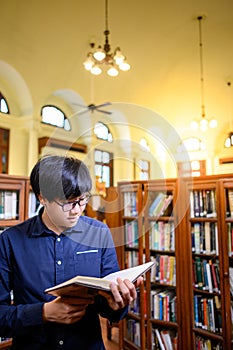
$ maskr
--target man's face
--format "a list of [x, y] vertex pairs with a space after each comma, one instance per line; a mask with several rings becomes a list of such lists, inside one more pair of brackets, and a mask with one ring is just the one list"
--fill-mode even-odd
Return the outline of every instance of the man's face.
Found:
[[89, 198], [87, 194], [81, 196], [68, 201], [63, 202], [58, 199], [55, 200], [50, 203], [47, 199], [43, 199], [44, 210], [42, 218], [47, 227], [51, 229], [57, 233], [60, 233], [67, 229], [72, 227], [76, 225], [80, 216], [81, 216], [86, 206], [87, 202]]

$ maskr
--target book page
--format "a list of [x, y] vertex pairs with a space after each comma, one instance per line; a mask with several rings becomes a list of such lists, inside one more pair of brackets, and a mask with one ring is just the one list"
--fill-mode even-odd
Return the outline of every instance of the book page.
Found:
[[119, 277], [124, 280], [124, 279], [128, 279], [132, 282], [135, 282], [138, 277], [142, 275], [151, 268], [154, 264], [154, 262], [149, 262], [138, 266], [123, 270], [107, 275], [102, 279], [110, 281], [117, 283], [117, 278]]

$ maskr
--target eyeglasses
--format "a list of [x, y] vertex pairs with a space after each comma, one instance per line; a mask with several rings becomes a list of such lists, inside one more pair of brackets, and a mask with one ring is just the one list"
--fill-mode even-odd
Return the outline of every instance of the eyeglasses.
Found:
[[80, 207], [86, 205], [90, 199], [91, 198], [91, 194], [86, 194], [86, 195], [73, 202], [70, 202], [62, 204], [54, 200], [55, 203], [62, 207], [62, 210], [65, 212], [67, 212], [75, 208], [76, 205], [78, 204]]

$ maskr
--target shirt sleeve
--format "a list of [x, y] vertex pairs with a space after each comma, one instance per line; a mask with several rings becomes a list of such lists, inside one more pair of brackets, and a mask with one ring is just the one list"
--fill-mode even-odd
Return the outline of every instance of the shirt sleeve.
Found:
[[12, 303], [11, 292], [13, 288], [12, 281], [12, 274], [10, 266], [11, 264], [10, 249], [10, 245], [7, 238], [7, 235], [1, 234], [0, 237], [0, 336], [7, 337], [11, 337], [19, 334], [23, 334], [27, 332], [27, 327], [42, 324], [42, 311], [43, 303], [37, 303], [33, 304], [21, 305], [14, 306]]

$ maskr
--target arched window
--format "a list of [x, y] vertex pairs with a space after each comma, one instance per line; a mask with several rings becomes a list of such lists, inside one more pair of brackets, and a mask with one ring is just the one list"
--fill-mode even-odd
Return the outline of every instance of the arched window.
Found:
[[177, 148], [178, 153], [185, 152], [185, 151], [190, 152], [202, 151], [205, 149], [205, 145], [199, 138], [193, 137], [188, 137], [190, 138], [183, 139], [181, 143], [179, 144], [178, 149]]
[[67, 131], [69, 131], [71, 130], [71, 126], [69, 121], [66, 117], [63, 111], [61, 110], [57, 107], [51, 105], [47, 105], [42, 107], [41, 112], [42, 119], [42, 123], [48, 124], [62, 128]]
[[140, 143], [140, 144], [146, 151], [150, 152], [150, 147], [146, 139], [145, 138], [141, 138]]
[[8, 104], [5, 98], [0, 91], [0, 112], [3, 113], [9, 114], [9, 109]]
[[229, 148], [233, 146], [233, 133], [231, 133], [233, 132], [229, 133], [228, 137], [225, 139], [224, 146], [225, 148]]
[[[206, 161], [204, 160], [190, 160], [192, 161], [180, 162], [177, 163], [179, 176], [185, 177], [186, 176], [202, 176], [206, 175]], [[183, 139], [181, 143], [179, 144], [178, 149], [177, 148], [178, 153], [189, 152], [196, 152], [205, 150], [205, 145], [199, 138], [193, 137], [188, 137], [190, 138]]]
[[140, 180], [149, 180], [150, 178], [150, 162], [147, 160], [140, 159], [139, 162], [140, 176]]
[[101, 122], [97, 122], [95, 125], [94, 130], [94, 134], [95, 134], [97, 138], [105, 140], [109, 142], [113, 142], [111, 141], [113, 140], [112, 135], [109, 129], [105, 124]]
[[113, 154], [109, 152], [96, 149], [94, 152], [95, 168], [95, 176], [98, 181], [102, 183], [105, 183], [105, 186], [108, 187], [113, 186]]

